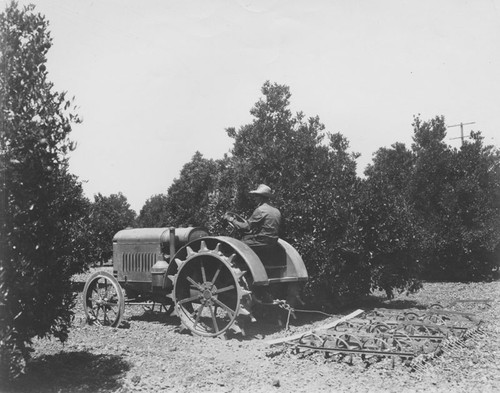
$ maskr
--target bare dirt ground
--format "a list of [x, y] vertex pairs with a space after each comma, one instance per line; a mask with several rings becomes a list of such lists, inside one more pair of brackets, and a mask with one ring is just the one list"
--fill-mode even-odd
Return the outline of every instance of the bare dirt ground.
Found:
[[[139, 306], [127, 307], [124, 321], [120, 328], [106, 328], [86, 325], [80, 298], [75, 308], [76, 315], [69, 339], [64, 345], [55, 340], [36, 340], [33, 360], [27, 372], [10, 391], [15, 392], [433, 392], [500, 392], [500, 281], [489, 283], [425, 283], [421, 291], [410, 296], [400, 295], [387, 302], [381, 294], [375, 294], [369, 299], [329, 317], [320, 314], [298, 313], [298, 319], [291, 322], [288, 332], [281, 328], [271, 319], [258, 322], [250, 327], [248, 337], [216, 338], [204, 338], [181, 332], [178, 317], [146, 312]], [[388, 357], [367, 367], [357, 356], [352, 363], [328, 359], [321, 353], [309, 355], [293, 354], [290, 349], [280, 351], [280, 347], [271, 347], [267, 344], [269, 340], [310, 330], [339, 318], [357, 308], [368, 309], [372, 307], [399, 308], [426, 307], [434, 303], [449, 304], [456, 299], [488, 299], [495, 299], [491, 308], [477, 311], [484, 321], [485, 336], [461, 349], [441, 356], [423, 373], [415, 373], [398, 361], [394, 366]]]

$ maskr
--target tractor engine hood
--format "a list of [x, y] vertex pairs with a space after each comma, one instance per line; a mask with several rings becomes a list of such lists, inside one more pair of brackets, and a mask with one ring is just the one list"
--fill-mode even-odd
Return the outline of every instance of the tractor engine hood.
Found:
[[[113, 239], [113, 243], [118, 244], [132, 244], [139, 245], [152, 244], [161, 245], [162, 250], [168, 250], [170, 246], [170, 228], [133, 228], [119, 231], [115, 235]], [[201, 237], [208, 236], [209, 234], [205, 228], [199, 227], [187, 227], [183, 228], [175, 228], [175, 248], [178, 249], [191, 241]]]

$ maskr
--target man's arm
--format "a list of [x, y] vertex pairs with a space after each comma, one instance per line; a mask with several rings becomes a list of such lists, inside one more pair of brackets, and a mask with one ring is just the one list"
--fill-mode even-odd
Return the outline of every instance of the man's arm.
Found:
[[233, 217], [231, 217], [228, 221], [238, 227], [238, 229], [245, 231], [249, 231], [250, 230], [250, 226], [248, 222], [242, 222], [237, 220]]
[[239, 230], [248, 231], [250, 230], [250, 226], [248, 222], [246, 221], [240, 221], [238, 220], [232, 215], [226, 213], [224, 216], [224, 219], [231, 223], [232, 225], [236, 226]]
[[263, 212], [260, 208], [256, 208], [251, 217], [248, 219], [249, 229], [252, 233], [258, 233], [260, 230], [263, 224], [265, 217]]

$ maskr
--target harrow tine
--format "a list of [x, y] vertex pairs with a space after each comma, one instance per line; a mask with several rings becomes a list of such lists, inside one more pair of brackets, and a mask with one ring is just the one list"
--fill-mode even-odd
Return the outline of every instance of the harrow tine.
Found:
[[[360, 356], [367, 366], [390, 356], [392, 367], [397, 363], [408, 367], [419, 375], [430, 371], [433, 366], [438, 365], [443, 356], [462, 357], [471, 344], [485, 337], [486, 333], [480, 322], [469, 313], [455, 312], [448, 313], [444, 310], [440, 310], [436, 313], [428, 313], [418, 310], [410, 309], [403, 313], [390, 310], [372, 310], [357, 318], [353, 315], [348, 320], [340, 320], [332, 326], [309, 332], [309, 338], [311, 333], [323, 342], [320, 346], [308, 342], [305, 336], [293, 336], [284, 340], [275, 340], [269, 344], [273, 345], [286, 342], [290, 345], [295, 345], [295, 350], [302, 353], [317, 352], [321, 351], [325, 353], [325, 358], [334, 357], [344, 361], [352, 362], [354, 356]], [[429, 318], [429, 315], [436, 315], [436, 318]]]

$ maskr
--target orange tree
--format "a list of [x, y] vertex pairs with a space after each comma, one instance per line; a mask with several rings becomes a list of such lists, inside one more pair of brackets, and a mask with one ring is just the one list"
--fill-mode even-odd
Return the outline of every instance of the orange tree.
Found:
[[81, 184], [68, 171], [67, 153], [74, 147], [68, 137], [73, 123], [79, 120], [64, 93], [55, 92], [47, 78], [46, 55], [52, 44], [45, 18], [33, 11], [33, 5], [20, 10], [15, 3], [10, 3], [0, 15], [0, 37], [1, 53], [0, 64], [1, 130], [0, 139], [1, 155], [0, 236], [1, 242], [0, 265], [0, 341], [1, 380], [5, 381], [23, 369], [23, 357], [27, 359], [32, 337], [52, 335], [64, 341], [67, 337], [72, 314], [71, 308], [75, 300], [69, 277], [84, 269], [89, 252], [85, 217], [88, 213], [89, 203], [83, 196]]
[[459, 229], [455, 231], [459, 236], [459, 242], [458, 255], [452, 264], [447, 263], [443, 264], [448, 273], [452, 272], [456, 279], [468, 281], [472, 280], [477, 281], [494, 278], [494, 271], [498, 272], [500, 265], [500, 150], [490, 145], [484, 145], [484, 140], [480, 132], [472, 132], [469, 140], [465, 142], [455, 156], [452, 164], [455, 176], [455, 196], [453, 200], [453, 208], [460, 220]]
[[141, 209], [137, 221], [137, 226], [146, 228], [151, 227], [167, 227], [170, 225], [168, 221], [167, 211], [168, 197], [164, 194], [158, 194], [152, 196], [146, 201], [144, 205]]
[[215, 181], [214, 191], [210, 196], [210, 207], [219, 214], [212, 214], [212, 219], [219, 217], [226, 208], [249, 215], [255, 207], [247, 192], [261, 183], [266, 183], [277, 192], [273, 202], [281, 211], [284, 219], [281, 236], [293, 244], [304, 258], [310, 277], [305, 291], [314, 302], [329, 302], [341, 296], [366, 294], [370, 289], [370, 273], [360, 241], [358, 224], [359, 218], [355, 203], [360, 182], [356, 174], [356, 154], [348, 152], [349, 144], [344, 135], [327, 133], [318, 117], [305, 118], [302, 112], [293, 114], [289, 107], [291, 94], [287, 86], [266, 82], [262, 88], [263, 96], [250, 111], [254, 118], [252, 122], [236, 129], [231, 127], [226, 131], [235, 141], [230, 155], [219, 162], [219, 171]]
[[414, 169], [415, 157], [412, 151], [407, 149], [404, 144], [396, 143], [389, 148], [381, 148], [374, 155], [373, 163], [366, 168], [365, 172], [366, 178], [363, 182], [363, 186], [357, 202], [360, 213], [360, 224], [363, 241], [363, 248], [369, 255], [372, 283], [373, 287], [385, 290], [389, 298], [393, 298], [393, 290], [397, 289], [400, 293], [406, 290], [411, 292], [421, 288], [420, 278], [422, 267], [420, 262], [422, 255], [422, 246], [424, 238], [423, 228], [420, 222], [409, 193], [409, 185], [411, 181]]
[[179, 178], [174, 179], [173, 183], [168, 189], [166, 194], [162, 194], [156, 195], [148, 199], [140, 212], [138, 219], [138, 225], [144, 227], [161, 227], [172, 226], [176, 227], [187, 226], [199, 226], [207, 224], [209, 197], [210, 193], [214, 186], [214, 182], [217, 176], [218, 168], [218, 162], [214, 160], [204, 158], [200, 152], [196, 152], [193, 156], [190, 162], [186, 163], [181, 170]]
[[369, 260], [362, 247], [356, 198], [359, 192], [360, 181], [356, 174], [356, 154], [348, 152], [349, 145], [347, 139], [339, 133], [333, 134], [326, 132], [318, 117], [305, 118], [302, 112], [293, 114], [289, 107], [291, 94], [287, 86], [266, 82], [262, 87], [263, 96], [250, 111], [254, 118], [250, 124], [225, 130], [234, 141], [232, 152], [219, 160], [207, 160], [199, 152], [183, 167], [180, 177], [174, 181], [164, 202], [156, 200], [143, 208], [140, 219], [149, 216], [154, 207], [170, 225], [206, 225], [212, 233], [229, 234], [222, 218], [225, 211], [231, 210], [249, 216], [255, 207], [247, 192], [261, 183], [266, 183], [277, 192], [273, 202], [281, 211], [284, 217], [281, 236], [293, 244], [302, 255], [309, 271], [310, 279], [305, 291], [314, 302], [330, 302], [340, 297], [368, 294], [371, 286]]
[[446, 135], [446, 128], [443, 117], [437, 117], [426, 122], [416, 118], [414, 124], [414, 143], [412, 147], [415, 157], [415, 166], [409, 186], [409, 192], [420, 220], [425, 230], [424, 242], [426, 251], [424, 257], [426, 278], [431, 279], [461, 281], [492, 279], [494, 270], [498, 268], [500, 253], [500, 151], [492, 146], [485, 146], [480, 132], [472, 132], [470, 138], [464, 141], [460, 149], [453, 149], [444, 142]]
[[213, 180], [217, 170], [217, 163], [213, 160], [204, 158], [200, 152], [196, 152], [190, 161], [183, 166], [179, 178], [174, 180], [173, 184], [169, 188], [167, 192], [166, 219], [170, 226], [198, 226], [206, 223], [206, 208], [208, 204], [208, 195], [209, 191], [213, 186]]
[[121, 193], [105, 196], [99, 193], [94, 196], [94, 201], [91, 205], [90, 209], [89, 220], [90, 231], [92, 238], [92, 246], [94, 259], [94, 263], [98, 260], [101, 264], [110, 258], [112, 254], [112, 240], [114, 236], [118, 231], [135, 225], [135, 212], [131, 209], [126, 197]]

